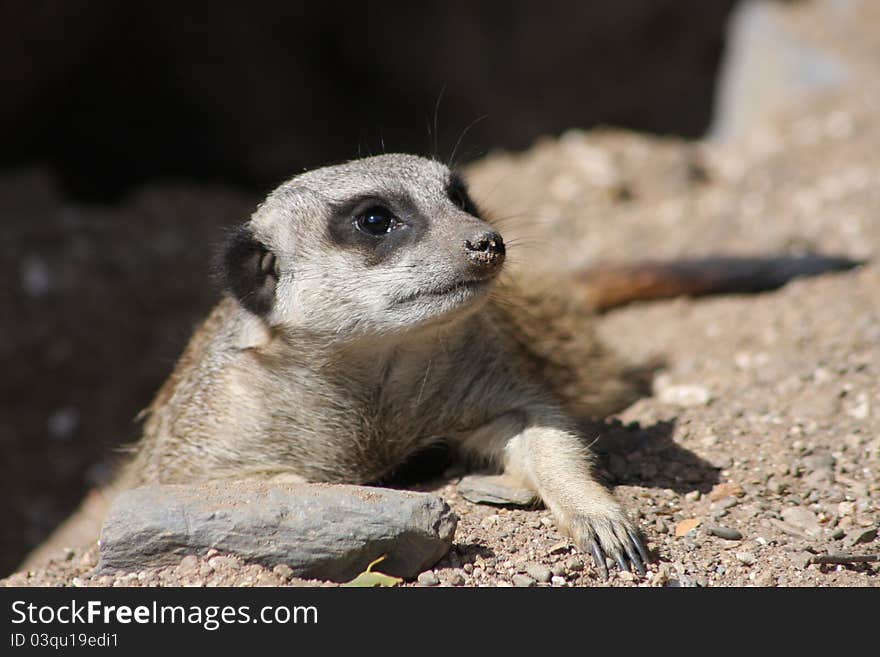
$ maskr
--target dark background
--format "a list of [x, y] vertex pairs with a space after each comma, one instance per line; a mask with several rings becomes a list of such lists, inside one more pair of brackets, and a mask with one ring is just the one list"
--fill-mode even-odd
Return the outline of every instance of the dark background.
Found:
[[208, 272], [211, 251], [226, 225], [245, 220], [263, 193], [302, 169], [381, 151], [411, 151], [447, 159], [466, 128], [455, 160], [466, 161], [493, 149], [525, 149], [540, 135], [605, 124], [690, 137], [701, 136], [709, 124], [726, 19], [735, 0], [645, 0], [533, 2], [237, 3], [116, 2], [108, 0], [36, 1], [0, 3], [0, 211], [5, 235], [0, 245], [0, 367], [0, 505], [0, 576], [13, 569], [77, 504], [87, 489], [107, 480], [115, 458], [113, 449], [137, 438], [136, 415], [160, 385], [198, 320], [218, 297]]

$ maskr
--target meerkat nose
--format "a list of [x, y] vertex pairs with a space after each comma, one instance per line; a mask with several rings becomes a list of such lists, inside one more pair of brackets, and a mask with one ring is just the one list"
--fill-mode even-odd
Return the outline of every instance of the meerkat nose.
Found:
[[480, 268], [488, 271], [500, 267], [504, 260], [506, 251], [503, 239], [499, 233], [495, 231], [485, 231], [465, 241], [464, 245], [468, 256], [472, 263]]

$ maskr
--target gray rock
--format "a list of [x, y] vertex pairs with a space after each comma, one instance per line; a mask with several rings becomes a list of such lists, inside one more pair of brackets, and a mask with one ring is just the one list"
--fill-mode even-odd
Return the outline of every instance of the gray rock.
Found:
[[525, 570], [527, 574], [538, 582], [545, 583], [550, 582], [552, 575], [551, 569], [544, 565], [535, 563], [526, 564]]
[[718, 501], [714, 506], [719, 509], [723, 510], [727, 510], [739, 504], [739, 500], [735, 497], [729, 496]]
[[290, 579], [293, 575], [293, 571], [288, 565], [284, 564], [277, 564], [272, 570], [277, 576], [284, 580]]
[[821, 529], [819, 525], [817, 516], [810, 510], [801, 506], [787, 507], [780, 512], [783, 521], [801, 530], [807, 535], [815, 538], [821, 536]]
[[566, 562], [566, 566], [570, 572], [581, 572], [584, 568], [584, 563], [579, 558], [573, 557]]
[[178, 572], [182, 575], [189, 575], [198, 572], [200, 565], [197, 557], [193, 555], [186, 555], [180, 562], [178, 566]]
[[504, 505], [522, 506], [526, 507], [533, 506], [536, 500], [534, 492], [526, 489], [514, 487], [506, 484], [503, 478], [499, 476], [481, 475], [470, 475], [463, 478], [458, 485], [457, 490], [463, 498], [471, 502], [481, 504]]
[[705, 525], [704, 530], [709, 534], [728, 540], [738, 541], [742, 539], [743, 537], [742, 533], [735, 529], [723, 526], [713, 525]]
[[433, 571], [428, 570], [423, 572], [418, 575], [417, 580], [420, 585], [425, 586], [435, 586], [439, 585], [440, 581], [436, 575]]
[[851, 532], [848, 538], [847, 543], [852, 546], [871, 542], [878, 536], [878, 529], [876, 528], [865, 530], [858, 530]]
[[356, 486], [311, 484], [287, 485], [229, 482], [217, 485], [182, 486], [178, 485], [148, 486], [125, 491], [116, 498], [108, 514], [101, 533], [99, 569], [103, 572], [178, 564], [184, 554], [205, 554], [210, 548], [270, 567], [285, 563], [296, 577], [341, 581], [349, 580], [364, 570], [370, 562], [386, 554], [380, 571], [409, 579], [436, 563], [450, 548], [458, 519], [443, 500], [431, 494]]
[[536, 585], [535, 580], [527, 575], [523, 574], [515, 574], [512, 578], [513, 584], [517, 587], [532, 587]]
[[809, 471], [828, 470], [834, 470], [835, 461], [834, 457], [829, 453], [825, 452], [816, 453], [805, 456], [801, 459], [801, 463], [805, 470]]
[[787, 488], [787, 484], [780, 478], [776, 476], [771, 476], [767, 482], [767, 489], [774, 494], [779, 495], [783, 494]]
[[745, 565], [753, 565], [756, 560], [754, 553], [750, 552], [736, 552], [735, 556], [737, 560]]

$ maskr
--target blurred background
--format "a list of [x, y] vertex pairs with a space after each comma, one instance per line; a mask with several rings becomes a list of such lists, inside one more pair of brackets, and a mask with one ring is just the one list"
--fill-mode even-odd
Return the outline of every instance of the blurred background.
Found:
[[[4, 231], [0, 254], [4, 284], [0, 290], [0, 463], [0, 576], [13, 569], [77, 504], [88, 489], [106, 482], [122, 447], [139, 435], [135, 418], [169, 372], [195, 325], [219, 295], [209, 276], [210, 256], [225, 226], [245, 220], [266, 191], [303, 169], [382, 151], [409, 151], [467, 163], [489, 152], [524, 150], [539, 137], [602, 124], [685, 138], [736, 139], [768, 112], [818, 89], [844, 84], [847, 67], [791, 30], [784, 13], [788, 7], [813, 3], [776, 0], [644, 0], [468, 3], [459, 0], [371, 3], [194, 3], [31, 0], [0, 2], [0, 214]], [[844, 13], [855, 3], [844, 0], [823, 0]]]

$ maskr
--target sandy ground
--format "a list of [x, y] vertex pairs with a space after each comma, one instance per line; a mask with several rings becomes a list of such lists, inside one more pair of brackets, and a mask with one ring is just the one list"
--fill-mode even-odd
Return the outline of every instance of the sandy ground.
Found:
[[[603, 467], [619, 498], [644, 531], [655, 559], [646, 578], [615, 571], [607, 582], [601, 581], [590, 561], [557, 532], [548, 511], [478, 506], [462, 500], [454, 489], [459, 471], [419, 488], [440, 492], [461, 517], [453, 549], [435, 569], [421, 575], [416, 585], [664, 586], [878, 586], [880, 564], [853, 562], [852, 557], [880, 554], [880, 385], [880, 268], [876, 265], [880, 231], [880, 129], [874, 123], [877, 99], [869, 95], [827, 100], [796, 120], [781, 121], [741, 143], [722, 145], [684, 143], [613, 132], [569, 133], [518, 156], [496, 155], [470, 169], [475, 196], [498, 217], [510, 242], [513, 273], [542, 277], [595, 262], [708, 254], [792, 253], [809, 249], [867, 259], [868, 263], [857, 271], [797, 281], [771, 294], [657, 302], [618, 309], [598, 319], [603, 338], [637, 362], [661, 356], [666, 364], [656, 377], [654, 394], [592, 429]], [[68, 550], [44, 569], [14, 574], [1, 582], [14, 585], [258, 585], [299, 584], [283, 566], [270, 570], [221, 554], [185, 558], [178, 567], [102, 576], [94, 573], [95, 548]], [[843, 564], [815, 563], [831, 555], [846, 555]]]

